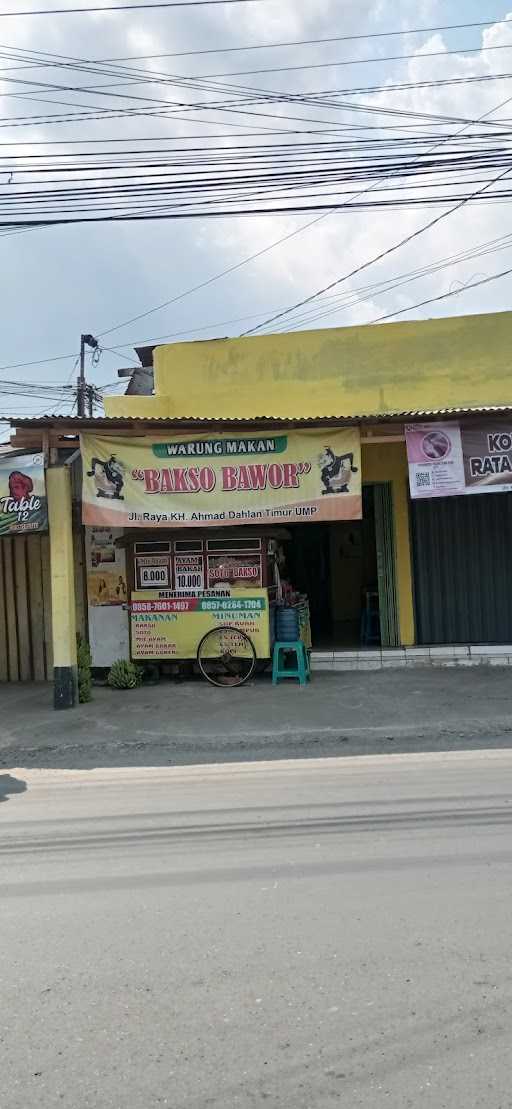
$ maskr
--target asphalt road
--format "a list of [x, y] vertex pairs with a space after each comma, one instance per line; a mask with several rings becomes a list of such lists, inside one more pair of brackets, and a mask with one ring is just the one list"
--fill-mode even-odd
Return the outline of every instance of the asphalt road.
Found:
[[375, 1107], [442, 1109], [508, 1109], [512, 1104], [509, 1057], [512, 1027], [510, 949], [512, 910], [512, 752], [502, 750], [186, 768], [83, 771], [14, 771], [0, 779], [0, 839], [1, 936], [0, 953], [0, 1098], [3, 1109], [111, 1109], [189, 1109]]

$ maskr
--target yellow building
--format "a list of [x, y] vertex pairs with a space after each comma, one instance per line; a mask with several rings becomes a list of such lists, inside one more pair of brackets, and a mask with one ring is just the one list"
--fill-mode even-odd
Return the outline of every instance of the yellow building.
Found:
[[[405, 428], [436, 424], [431, 450], [443, 452], [448, 437], [460, 453], [459, 484], [464, 481], [463, 443], [477, 443], [491, 432], [506, 435], [512, 428], [509, 352], [512, 345], [512, 313], [495, 314], [166, 345], [154, 348], [154, 395], [105, 397], [106, 418], [90, 421], [53, 419], [16, 421], [15, 446], [46, 450], [51, 464], [48, 479], [52, 561], [54, 666], [74, 667], [74, 631], [69, 590], [74, 579], [68, 470], [56, 464], [75, 446], [69, 436], [93, 432], [98, 450], [87, 455], [88, 483], [96, 483], [95, 504], [83, 504], [89, 577], [89, 623], [99, 643], [113, 626], [117, 653], [130, 650], [123, 602], [134, 583], [135, 544], [174, 540], [183, 526], [190, 535], [190, 519], [161, 522], [156, 511], [142, 530], [136, 514], [119, 515], [124, 494], [115, 495], [115, 457], [126, 456], [131, 477], [150, 473], [147, 460], [139, 471], [130, 450], [147, 447], [157, 459], [167, 450], [166, 441], [217, 443], [228, 435], [297, 439], [304, 451], [308, 436], [326, 449], [334, 435], [356, 436], [360, 447], [360, 475], [351, 479], [362, 496], [362, 512], [336, 514], [331, 499], [320, 500], [316, 521], [290, 516], [283, 542], [287, 571], [300, 589], [311, 597], [314, 645], [328, 660], [345, 651], [354, 657], [363, 645], [370, 658], [387, 650], [389, 663], [414, 644], [446, 646], [512, 642], [512, 611], [508, 599], [506, 550], [512, 539], [512, 507], [506, 472], [473, 474], [471, 489], [447, 484], [444, 456], [423, 459], [417, 493], [411, 501]], [[205, 521], [205, 531], [248, 535], [255, 517]], [[93, 532], [98, 523], [114, 532], [111, 577]], [[179, 489], [167, 487], [165, 505], [180, 509]], [[101, 490], [102, 470], [112, 457], [107, 493]], [[156, 478], [146, 476], [146, 493], [156, 493]], [[503, 497], [464, 495], [500, 491]], [[425, 481], [439, 485], [426, 497]], [[247, 502], [257, 506], [257, 492]]]
[[[108, 416], [157, 419], [194, 418], [237, 421], [265, 418], [304, 420], [376, 417], [376, 427], [365, 423], [362, 429], [363, 482], [374, 485], [391, 484], [400, 645], [415, 643], [414, 609], [412, 587], [408, 474], [403, 425], [403, 414], [432, 414], [433, 419], [452, 410], [476, 412], [488, 406], [505, 407], [511, 403], [509, 363], [512, 337], [512, 313], [494, 314], [287, 333], [241, 339], [215, 340], [159, 346], [154, 351], [155, 396], [106, 398], [106, 412]], [[332, 586], [335, 612], [344, 619], [338, 579]], [[378, 421], [381, 416], [402, 418], [395, 428]], [[338, 539], [331, 535], [329, 546], [334, 555]]]
[[120, 396], [106, 398], [105, 409], [107, 416], [246, 420], [261, 417], [289, 419], [372, 416], [441, 410], [453, 408], [476, 409], [489, 405], [506, 406], [511, 402], [509, 365], [512, 334], [512, 313], [493, 314], [307, 331], [234, 339], [221, 339], [163, 345], [154, 348], [154, 397]]

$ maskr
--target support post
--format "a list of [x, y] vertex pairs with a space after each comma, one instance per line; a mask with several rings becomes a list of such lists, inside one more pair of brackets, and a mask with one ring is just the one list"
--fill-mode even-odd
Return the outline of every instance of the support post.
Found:
[[80, 343], [80, 350], [79, 373], [77, 380], [77, 413], [78, 417], [85, 417], [85, 402], [86, 392], [85, 369], [85, 347], [86, 337], [82, 333]]
[[89, 347], [94, 352], [98, 352], [99, 357], [99, 347], [98, 340], [91, 334], [81, 334], [80, 345], [79, 368], [79, 374], [77, 380], [76, 401], [77, 399], [77, 415], [82, 418], [86, 416], [86, 401], [89, 397], [89, 415], [92, 416], [93, 394], [92, 386], [87, 385], [85, 377], [85, 346]]
[[58, 466], [46, 470], [47, 486], [51, 565], [52, 623], [54, 681], [54, 709], [73, 708], [78, 702], [76, 627], [71, 486], [69, 468]]
[[415, 629], [412, 566], [412, 552], [410, 526], [408, 487], [408, 475], [406, 473], [394, 478], [392, 483], [396, 546], [397, 587], [399, 611], [400, 643], [404, 646], [410, 646], [415, 644]]

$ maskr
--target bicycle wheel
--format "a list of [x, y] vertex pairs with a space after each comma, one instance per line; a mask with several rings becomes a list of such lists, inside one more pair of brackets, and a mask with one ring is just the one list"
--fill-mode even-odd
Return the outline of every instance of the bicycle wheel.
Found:
[[200, 642], [197, 653], [197, 660], [201, 673], [205, 679], [215, 686], [238, 686], [244, 684], [252, 675], [256, 662], [256, 652], [252, 642], [245, 632], [233, 626], [222, 625], [207, 632]]

